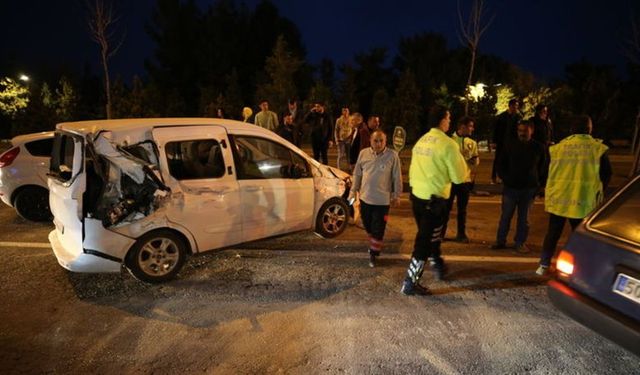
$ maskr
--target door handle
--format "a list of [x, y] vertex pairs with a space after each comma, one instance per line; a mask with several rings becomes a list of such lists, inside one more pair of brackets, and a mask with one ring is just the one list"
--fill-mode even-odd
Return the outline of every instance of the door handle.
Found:
[[250, 192], [262, 191], [263, 189], [263, 187], [261, 186], [248, 186], [244, 188], [245, 191]]

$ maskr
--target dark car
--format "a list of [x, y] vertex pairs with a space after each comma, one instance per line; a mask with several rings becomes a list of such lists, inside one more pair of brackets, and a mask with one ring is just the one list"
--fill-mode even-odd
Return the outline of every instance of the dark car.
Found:
[[566, 315], [630, 351], [640, 357], [640, 176], [636, 176], [588, 217], [583, 222], [570, 237], [565, 249], [558, 254], [556, 266], [557, 270], [555, 278], [549, 282], [548, 293], [552, 303]]

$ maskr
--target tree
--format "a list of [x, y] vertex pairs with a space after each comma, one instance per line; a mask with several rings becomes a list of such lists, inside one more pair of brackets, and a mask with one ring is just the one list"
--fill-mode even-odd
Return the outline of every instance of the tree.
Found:
[[[410, 69], [406, 69], [400, 78], [395, 93], [394, 107], [395, 117], [392, 126], [400, 126], [404, 128], [407, 133], [407, 141], [415, 141], [420, 135], [420, 120], [421, 108], [420, 104], [421, 100], [420, 90], [416, 84], [415, 77], [413, 73]], [[392, 129], [388, 129], [390, 132]]]
[[[466, 22], [464, 22], [459, 0], [458, 1], [459, 36], [459, 37], [462, 44], [468, 48], [471, 54], [471, 57], [469, 65], [469, 70], [466, 87], [470, 86], [472, 82], [479, 43], [482, 36], [492, 22], [495, 17], [495, 15], [491, 17], [487, 23], [483, 23], [483, 13], [485, 12], [484, 1], [482, 0], [473, 0], [469, 16]], [[468, 102], [465, 102], [465, 115], [468, 115]]]
[[26, 86], [8, 77], [5, 77], [0, 80], [0, 112], [9, 117], [14, 118], [17, 114], [28, 106], [30, 98], [29, 97], [29, 91]]
[[118, 50], [124, 39], [124, 34], [118, 42], [114, 44], [114, 39], [117, 33], [117, 29], [116, 24], [120, 18], [114, 12], [112, 1], [105, 4], [105, 0], [93, 0], [93, 3], [87, 2], [88, 16], [87, 21], [91, 37], [100, 47], [100, 54], [104, 77], [104, 85], [106, 101], [106, 114], [107, 118], [111, 118], [111, 96], [109, 70], [108, 62]]
[[265, 69], [269, 77], [269, 83], [262, 86], [258, 87], [256, 94], [257, 101], [264, 99], [269, 99], [272, 108], [277, 111], [281, 111], [285, 109], [287, 104], [287, 100], [296, 95], [296, 89], [294, 81], [294, 76], [297, 70], [301, 66], [301, 61], [290, 52], [284, 37], [280, 36], [277, 41], [272, 53], [266, 60]]
[[78, 110], [79, 97], [70, 80], [64, 76], [59, 80], [59, 87], [56, 91], [55, 101], [56, 103], [56, 113], [59, 121], [69, 121], [76, 120], [77, 108]]
[[344, 105], [348, 106], [352, 112], [359, 112], [359, 106], [357, 96], [357, 90], [356, 73], [354, 69], [351, 65], [345, 64], [340, 69], [344, 78], [340, 81], [338, 90], [339, 96], [339, 101]]
[[358, 99], [360, 111], [366, 116], [370, 114], [372, 110], [372, 104], [374, 93], [381, 88], [385, 89], [388, 92], [392, 87], [392, 75], [391, 70], [385, 67], [385, 64], [387, 52], [386, 48], [373, 48], [365, 53], [360, 53], [355, 56], [355, 61], [357, 65], [355, 69], [355, 81], [357, 85], [357, 89], [356, 94]]
[[389, 95], [383, 87], [379, 87], [374, 93], [372, 98], [371, 109], [370, 115], [375, 115], [381, 117], [381, 121], [389, 120], [388, 116], [390, 109], [390, 100]]

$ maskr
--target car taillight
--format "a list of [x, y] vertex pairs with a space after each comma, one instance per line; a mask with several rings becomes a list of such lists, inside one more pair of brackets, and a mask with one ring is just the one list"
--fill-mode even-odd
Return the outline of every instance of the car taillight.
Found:
[[20, 151], [20, 147], [16, 147], [7, 151], [1, 155], [0, 156], [0, 168], [2, 168], [11, 165], [11, 164], [15, 159], [18, 155]]
[[557, 259], [556, 266], [557, 271], [564, 276], [568, 276], [572, 274], [574, 270], [574, 256], [569, 252], [563, 249], [559, 254]]

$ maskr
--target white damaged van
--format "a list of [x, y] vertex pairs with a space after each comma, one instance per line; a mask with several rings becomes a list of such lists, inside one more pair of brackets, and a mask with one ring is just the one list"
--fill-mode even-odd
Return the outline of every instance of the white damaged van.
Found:
[[346, 201], [351, 182], [348, 174], [315, 161], [298, 148], [272, 132], [251, 124], [222, 119], [167, 118], [88, 121], [57, 124], [48, 183], [55, 228], [48, 236], [60, 266], [75, 272], [120, 272], [123, 265], [138, 279], [148, 282], [162, 282], [175, 277], [188, 255], [291, 232], [311, 229], [325, 237], [333, 237], [343, 232], [348, 223], [349, 210]]

